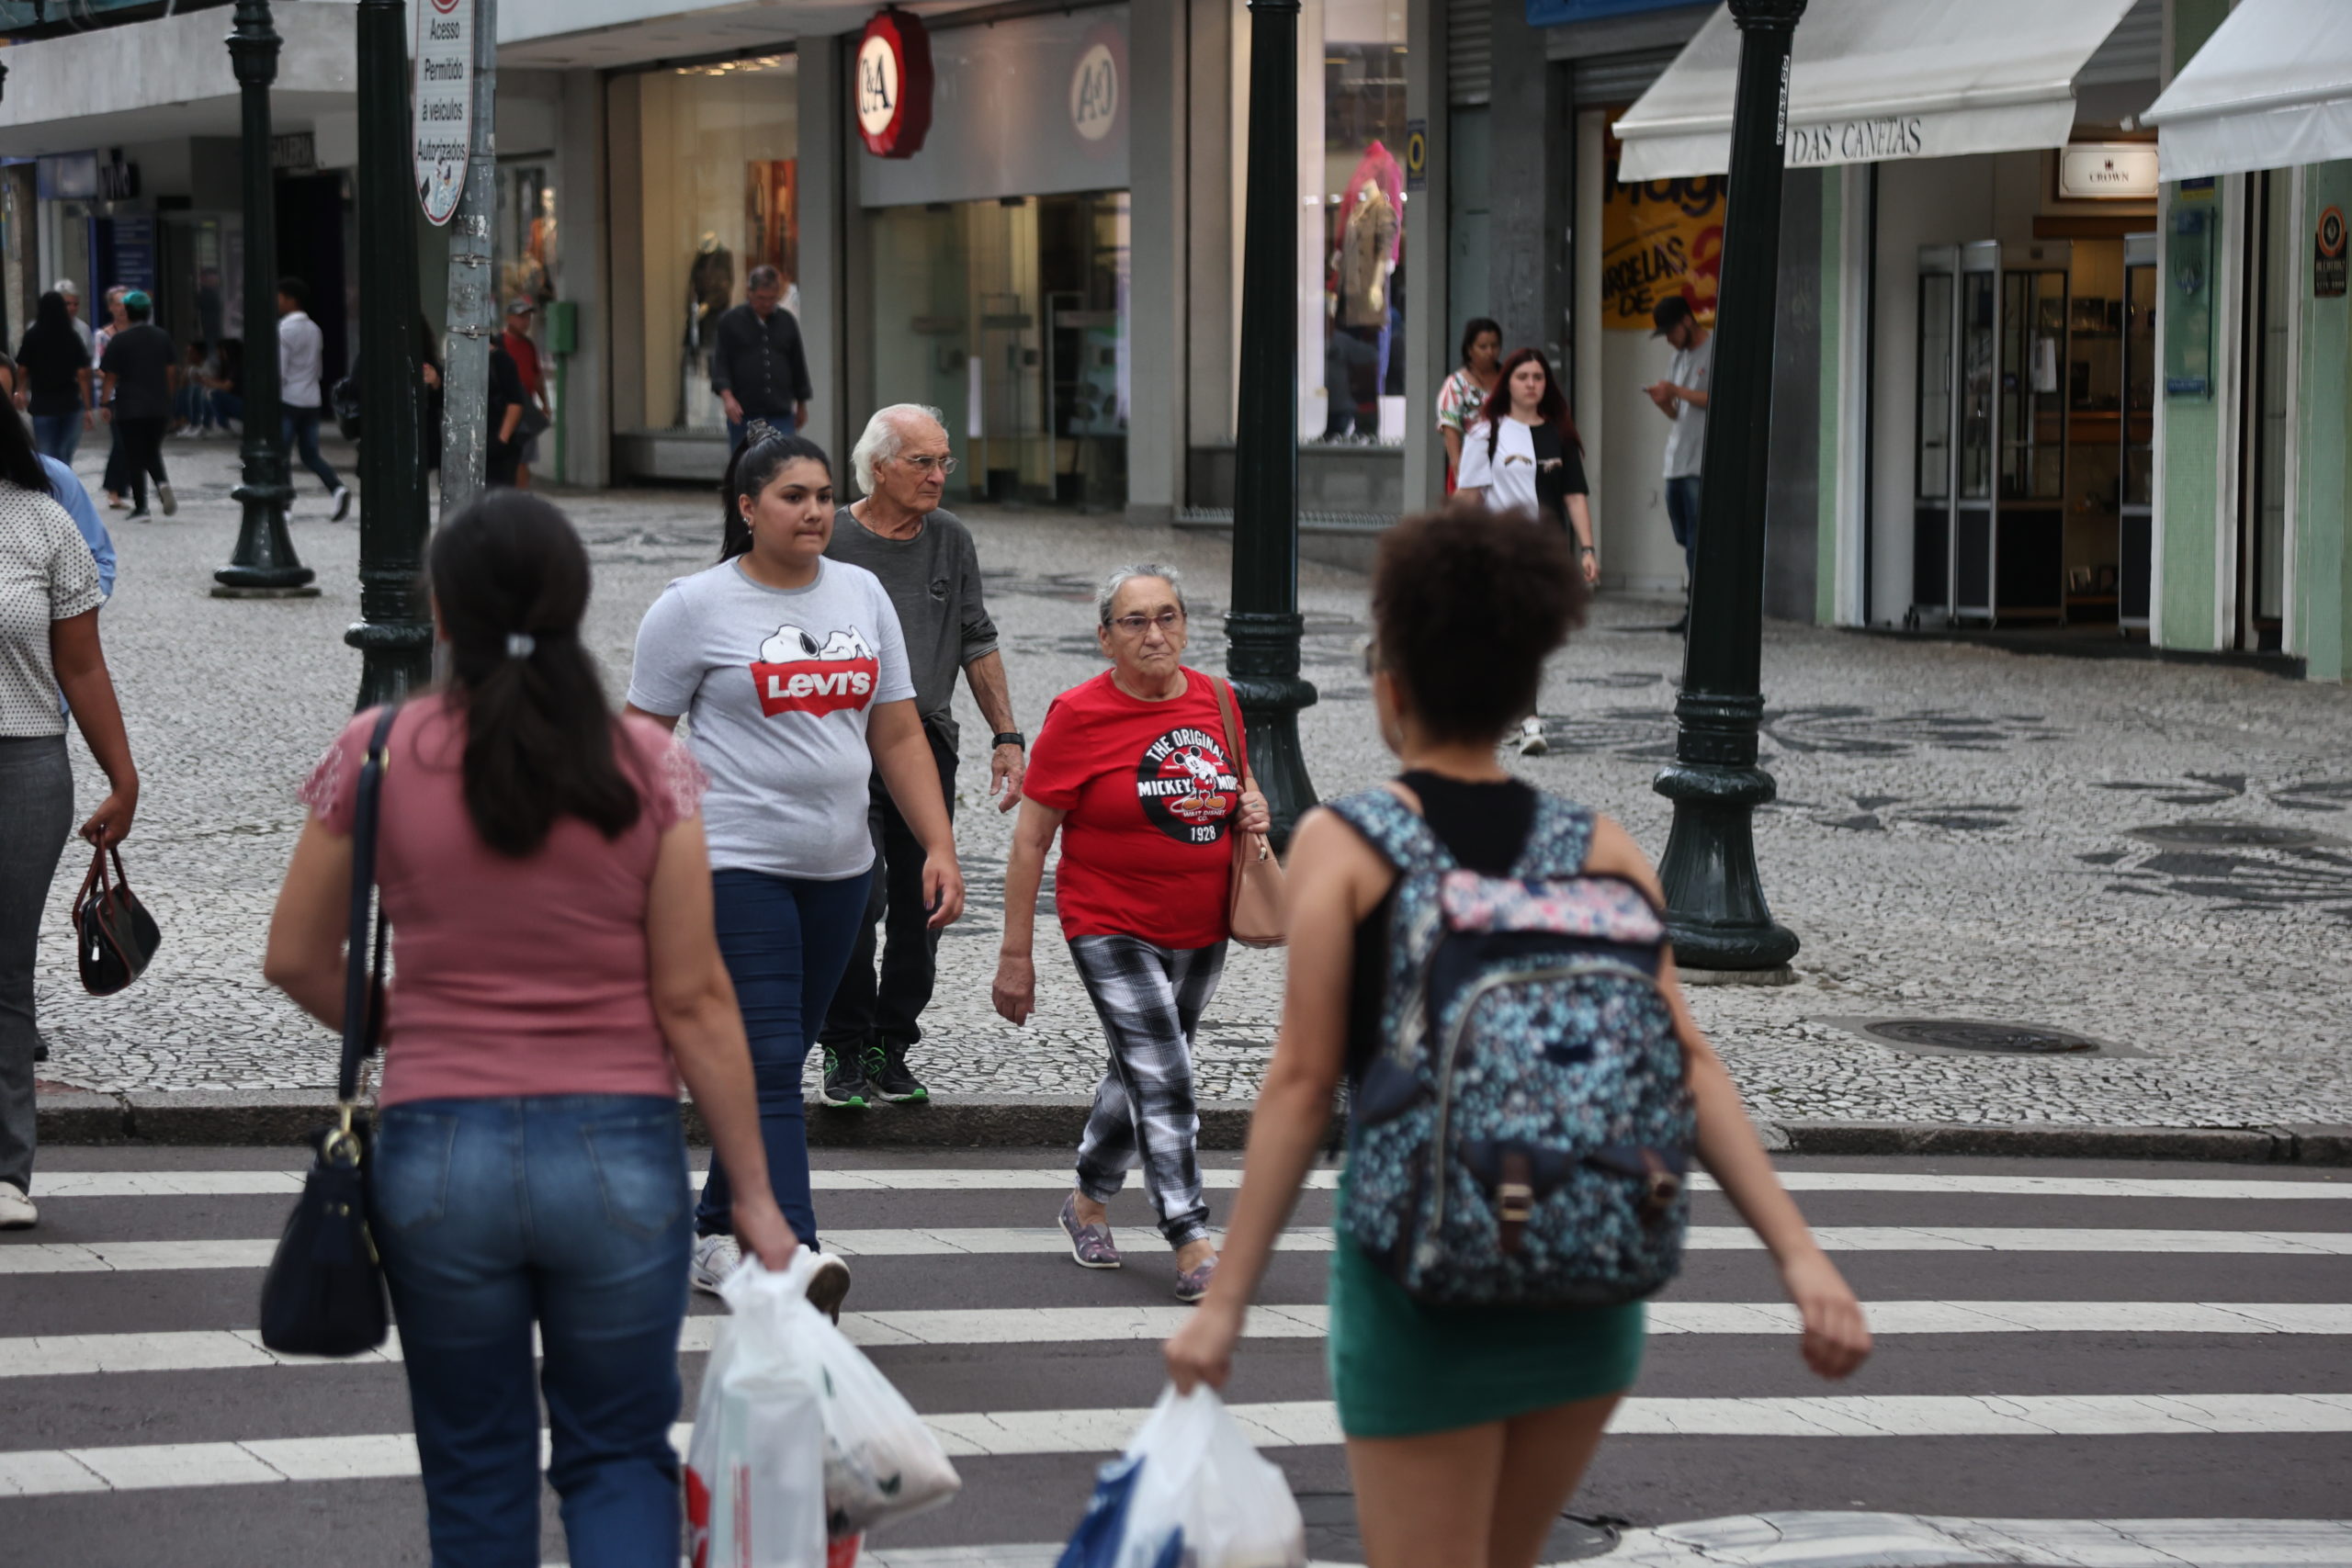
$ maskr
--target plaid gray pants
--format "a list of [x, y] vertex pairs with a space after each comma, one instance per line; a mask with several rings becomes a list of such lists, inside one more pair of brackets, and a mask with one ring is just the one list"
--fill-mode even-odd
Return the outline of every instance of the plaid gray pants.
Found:
[[1091, 935], [1069, 940], [1078, 972], [1102, 1021], [1110, 1054], [1109, 1068], [1096, 1091], [1076, 1160], [1077, 1188], [1090, 1199], [1106, 1203], [1123, 1188], [1126, 1169], [1139, 1165], [1165, 1240], [1178, 1249], [1210, 1234], [1197, 1161], [1198, 1120], [1193, 1089], [1192, 1049], [1195, 1027], [1221, 976], [1226, 943], [1189, 950], [1168, 950], [1135, 937]]

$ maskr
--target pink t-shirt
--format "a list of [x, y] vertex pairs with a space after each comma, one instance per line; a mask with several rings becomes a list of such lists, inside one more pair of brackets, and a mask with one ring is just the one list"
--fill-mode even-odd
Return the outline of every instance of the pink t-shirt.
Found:
[[[622, 766], [639, 782], [644, 808], [637, 823], [613, 840], [579, 818], [560, 818], [538, 852], [519, 862], [490, 850], [474, 830], [462, 796], [463, 718], [444, 695], [414, 699], [394, 722], [382, 784], [377, 875], [393, 955], [380, 1101], [594, 1093], [675, 1096], [678, 1083], [650, 998], [646, 912], [661, 834], [698, 809], [703, 776], [685, 748], [655, 724], [625, 720]], [[354, 828], [358, 782], [377, 714], [356, 716], [317, 766], [300, 795], [328, 829], [347, 836]]]

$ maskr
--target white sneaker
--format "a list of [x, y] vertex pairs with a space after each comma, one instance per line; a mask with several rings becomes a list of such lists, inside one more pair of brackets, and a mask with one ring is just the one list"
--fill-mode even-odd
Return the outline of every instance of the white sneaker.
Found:
[[1533, 757], [1546, 755], [1549, 747], [1539, 717], [1531, 716], [1523, 721], [1518, 745], [1521, 756]]
[[721, 1234], [698, 1237], [694, 1247], [690, 1274], [692, 1286], [707, 1293], [717, 1294], [720, 1284], [742, 1264], [743, 1257], [740, 1245], [733, 1235]]
[[0, 1230], [30, 1229], [38, 1224], [38, 1210], [24, 1190], [12, 1182], [0, 1181]]
[[339, 486], [333, 493], [334, 506], [331, 521], [341, 522], [349, 514], [353, 498], [348, 488]]

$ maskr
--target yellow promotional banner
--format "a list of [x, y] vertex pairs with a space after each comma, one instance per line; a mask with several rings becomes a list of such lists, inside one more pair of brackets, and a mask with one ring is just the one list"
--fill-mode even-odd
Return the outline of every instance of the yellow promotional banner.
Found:
[[1600, 295], [1602, 326], [1611, 330], [1650, 332], [1655, 304], [1672, 295], [1685, 299], [1703, 323], [1713, 324], [1720, 277], [1726, 180], [1717, 175], [1623, 184], [1617, 180], [1621, 145], [1612, 134], [1605, 141]]

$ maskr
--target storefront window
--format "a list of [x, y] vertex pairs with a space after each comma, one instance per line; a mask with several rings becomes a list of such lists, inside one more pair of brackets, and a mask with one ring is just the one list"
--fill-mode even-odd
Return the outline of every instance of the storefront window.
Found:
[[552, 169], [542, 164], [502, 165], [500, 170], [499, 228], [495, 244], [501, 301], [527, 298], [542, 307], [558, 297], [556, 193]]
[[1129, 204], [1125, 191], [888, 208], [873, 213], [876, 279], [874, 347], [878, 402], [915, 402], [940, 409], [963, 466], [948, 483], [956, 498], [1118, 507], [1126, 502], [1125, 440], [1129, 420]]
[[636, 95], [638, 202], [641, 276], [641, 406], [619, 409], [619, 420], [648, 431], [692, 430], [723, 434], [723, 412], [709, 386], [709, 352], [718, 314], [743, 298], [745, 276], [757, 265], [774, 265], [785, 274], [785, 308], [797, 310], [797, 59], [789, 52], [651, 72], [626, 80]]
[[1406, 129], [1405, 57], [1406, 15], [1401, 0], [1326, 0], [1323, 11], [1324, 141], [1321, 245], [1325, 351], [1321, 367], [1301, 367], [1310, 389], [1319, 378], [1325, 409], [1324, 427], [1301, 432], [1309, 440], [1398, 445], [1404, 440], [1404, 329], [1407, 299], [1403, 230], [1405, 194], [1401, 162]]

